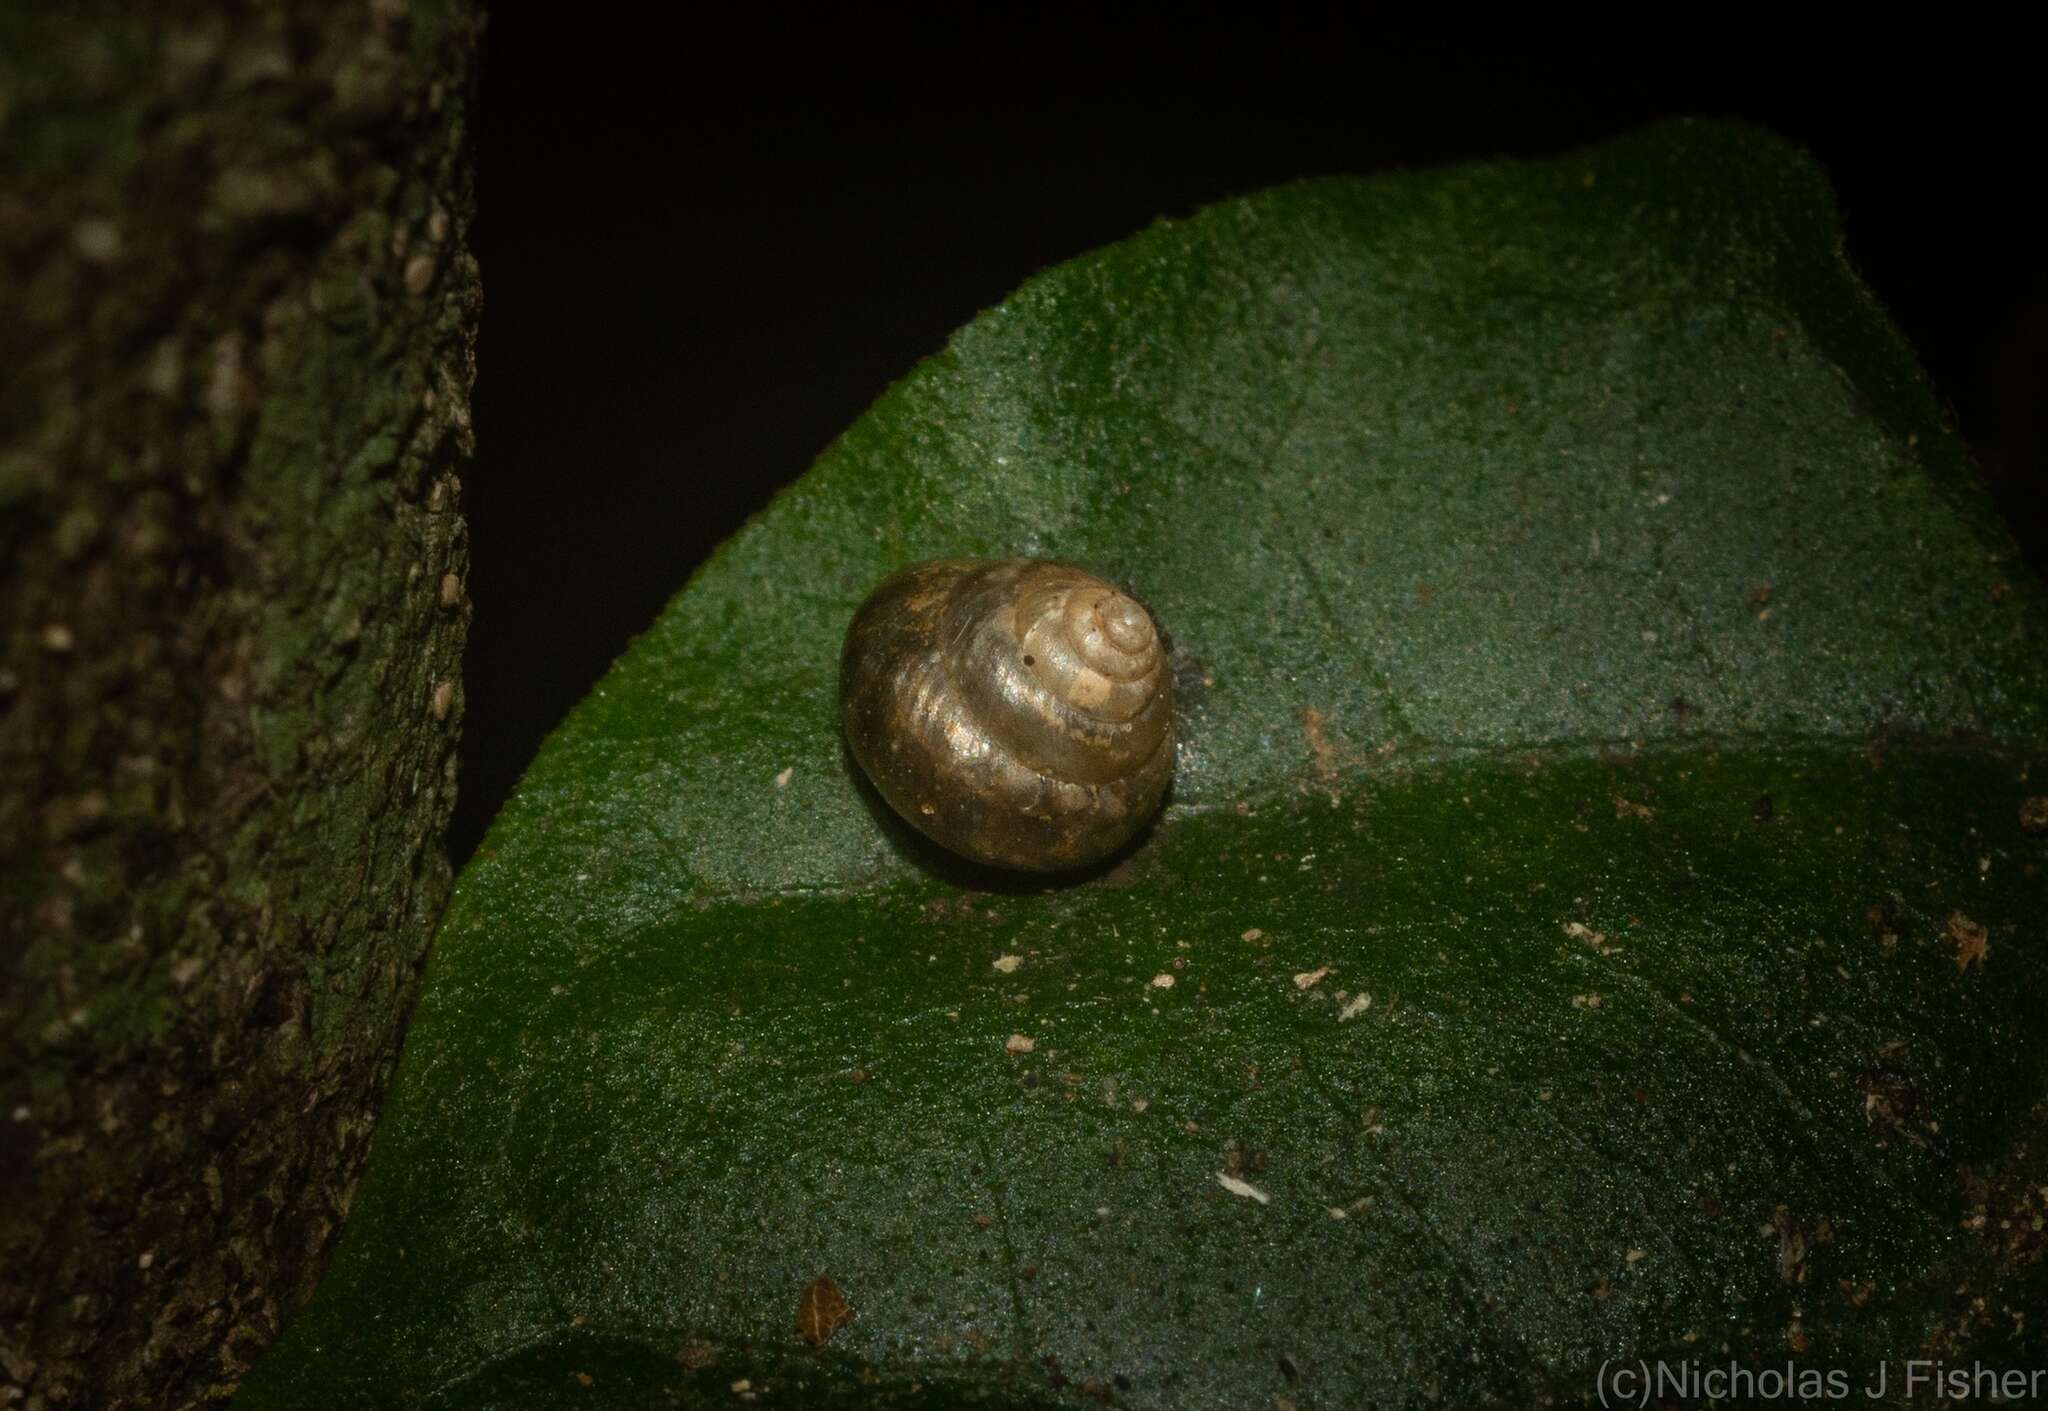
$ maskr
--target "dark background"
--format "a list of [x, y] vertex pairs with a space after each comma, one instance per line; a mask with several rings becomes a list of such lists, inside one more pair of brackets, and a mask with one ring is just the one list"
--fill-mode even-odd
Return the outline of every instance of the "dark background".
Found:
[[1261, 16], [1257, 23], [1138, 15], [1042, 21], [1031, 31], [979, 20], [847, 23], [784, 15], [695, 34], [635, 29], [601, 12], [503, 4], [492, 14], [484, 55], [477, 238], [486, 294], [475, 401], [479, 457], [465, 484], [474, 560], [461, 790], [450, 850], [465, 861], [542, 739], [708, 554], [946, 335], [1040, 269], [1211, 201], [1299, 176], [1561, 153], [1670, 115], [1743, 117], [1806, 146], [1836, 183], [1851, 257], [1918, 350], [2038, 573], [2048, 555], [2040, 417], [2048, 327], [2048, 259], [2030, 213], [2039, 181], [2038, 132], [2018, 43], [1987, 36], [1946, 55], [1935, 38], [1893, 54], [1784, 53], [1767, 33], [1711, 53], [1696, 34], [1622, 50], [1517, 54], [1387, 43], [1368, 22]]

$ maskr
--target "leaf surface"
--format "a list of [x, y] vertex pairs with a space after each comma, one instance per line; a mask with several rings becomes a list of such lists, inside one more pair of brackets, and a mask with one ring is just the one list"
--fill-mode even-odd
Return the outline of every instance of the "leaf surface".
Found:
[[[320, 1295], [245, 1386], [240, 1406], [642, 1406], [701, 1392], [828, 1404], [1388, 1405], [1588, 1398], [1603, 1359], [1806, 1356], [1848, 1367], [1918, 1351], [2039, 1351], [2040, 1245], [1997, 1234], [1999, 1218], [2036, 1219], [2043, 1132], [2044, 839], [2021, 828], [2048, 739], [2048, 615], [1903, 345], [1844, 263], [1826, 183], [1801, 155], [1750, 129], [1680, 123], [1559, 161], [1300, 183], [1220, 205], [1042, 274], [911, 373], [696, 577], [548, 742], [457, 887], [359, 1204]], [[889, 818], [852, 776], [836, 731], [839, 634], [871, 584], [918, 558], [1016, 552], [1075, 560], [1139, 591], [1176, 647], [1184, 736], [1174, 796], [1154, 833], [1114, 868], [1049, 887], [950, 864]]]

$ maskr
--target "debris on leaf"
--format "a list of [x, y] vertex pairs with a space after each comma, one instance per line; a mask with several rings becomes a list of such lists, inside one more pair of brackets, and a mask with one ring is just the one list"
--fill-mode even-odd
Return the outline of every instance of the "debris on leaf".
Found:
[[1226, 1171], [1218, 1171], [1215, 1178], [1224, 1189], [1237, 1196], [1254, 1200], [1262, 1205], [1270, 1204], [1270, 1196], [1260, 1189], [1241, 1179], [1231, 1175]]
[[2029, 833], [2040, 833], [2048, 830], [2048, 795], [2038, 795], [2027, 798], [2019, 807], [2019, 823], [2023, 830]]
[[1583, 942], [1597, 953], [1603, 955], [1611, 955], [1617, 952], [1620, 947], [1610, 943], [1606, 935], [1581, 922], [1575, 921], [1562, 922], [1563, 931], [1567, 937]]
[[1888, 1146], [1893, 1139], [1901, 1139], [1924, 1150], [1939, 1133], [1940, 1125], [1930, 1111], [1926, 1099], [1903, 1067], [1908, 1056], [1905, 1044], [1896, 1042], [1879, 1049], [1876, 1062], [1856, 1075], [1855, 1083], [1862, 1102], [1862, 1112], [1878, 1146]]
[[1005, 1051], [1011, 1055], [1027, 1054], [1035, 1051], [1035, 1041], [1030, 1037], [1021, 1033], [1013, 1033], [1005, 1042]]
[[999, 973], [1008, 974], [1012, 973], [1020, 967], [1024, 959], [1019, 955], [1005, 953], [992, 962], [993, 966]]
[[1648, 805], [1632, 802], [1617, 793], [1612, 799], [1617, 819], [1634, 818], [1647, 823], [1655, 820], [1655, 810]]
[[1777, 1263], [1781, 1281], [1788, 1284], [1800, 1284], [1806, 1282], [1808, 1271], [1807, 1262], [1810, 1249], [1809, 1235], [1792, 1217], [1788, 1206], [1781, 1204], [1775, 1207], [1771, 1221], [1763, 1226], [1761, 1232], [1766, 1238], [1775, 1237], [1779, 1245]]
[[1312, 988], [1323, 980], [1331, 971], [1331, 967], [1324, 966], [1312, 971], [1298, 973], [1293, 976], [1293, 982], [1298, 989], [1305, 990]]
[[1163, 972], [1154, 976], [1149, 983], [1152, 988], [1169, 989], [1175, 985], [1175, 977], [1170, 973]]
[[1866, 908], [1865, 917], [1877, 935], [1880, 945], [1887, 950], [1894, 948], [1898, 942], [1896, 907], [1888, 900], [1872, 904]]
[[1988, 933], [1985, 927], [1975, 922], [1959, 910], [1951, 912], [1947, 920], [1944, 935], [1945, 942], [1955, 945], [1955, 959], [1958, 972], [1964, 971], [1973, 963], [1982, 968], [1989, 953]]
[[798, 1333], [815, 1347], [823, 1347], [838, 1330], [854, 1317], [854, 1313], [834, 1281], [828, 1275], [822, 1274], [805, 1287], [799, 1301], [796, 1323]]
[[1255, 927], [1245, 930], [1240, 938], [1247, 943], [1260, 943], [1264, 938], [1264, 933], [1260, 928]]
[[1266, 1169], [1268, 1162], [1268, 1155], [1263, 1149], [1242, 1147], [1234, 1138], [1226, 1142], [1224, 1152], [1224, 1171], [1230, 1176], [1241, 1176], [1248, 1172], [1260, 1172]]
[[1370, 994], [1361, 992], [1349, 1001], [1341, 1011], [1338, 1016], [1340, 1022], [1347, 1022], [1355, 1019], [1368, 1010], [1373, 1002]]
[[1337, 777], [1336, 753], [1323, 728], [1327, 718], [1322, 711], [1312, 708], [1303, 708], [1298, 713], [1305, 740], [1313, 758], [1315, 772], [1326, 785]]

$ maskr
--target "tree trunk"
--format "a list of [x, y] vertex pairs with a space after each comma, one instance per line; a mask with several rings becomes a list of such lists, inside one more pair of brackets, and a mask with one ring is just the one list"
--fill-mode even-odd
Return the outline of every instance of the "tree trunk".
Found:
[[480, 20], [472, 0], [358, 0], [339, 4], [5, 5], [0, 26], [0, 1407], [169, 1407], [218, 1404], [312, 1287], [351, 1195], [449, 876], [441, 842], [453, 795], [467, 556], [456, 472], [470, 452], [468, 402], [479, 280], [465, 243], [473, 204], [465, 133]]

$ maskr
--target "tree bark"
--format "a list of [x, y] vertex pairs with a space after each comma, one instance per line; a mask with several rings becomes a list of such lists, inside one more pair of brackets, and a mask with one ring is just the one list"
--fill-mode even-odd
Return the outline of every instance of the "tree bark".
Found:
[[479, 277], [465, 245], [473, 203], [465, 133], [480, 20], [475, 0], [0, 7], [0, 1408], [218, 1405], [312, 1287], [351, 1195], [449, 875], [441, 840], [453, 797], [467, 557], [457, 475], [470, 451], [468, 402]]

